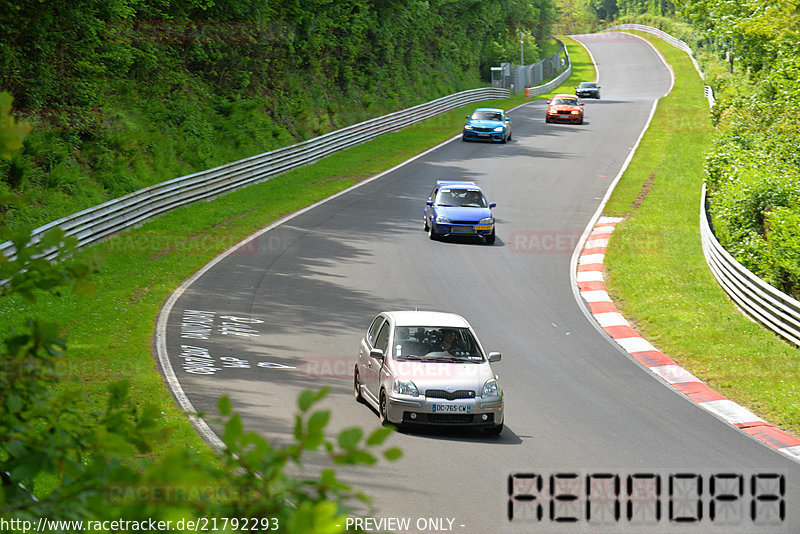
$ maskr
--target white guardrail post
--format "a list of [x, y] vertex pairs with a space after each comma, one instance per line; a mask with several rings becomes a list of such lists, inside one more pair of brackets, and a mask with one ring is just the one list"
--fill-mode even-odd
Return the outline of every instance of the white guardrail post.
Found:
[[[742, 312], [792, 343], [800, 346], [800, 302], [765, 282], [741, 264], [728, 252], [721, 245], [714, 234], [707, 208], [706, 184], [702, 186], [700, 214], [700, 230], [702, 247], [706, 261], [713, 275], [727, 294], [738, 306]], [[655, 28], [633, 24], [625, 24], [610, 28], [605, 31], [622, 30], [637, 30], [655, 35], [670, 43], [689, 54], [702, 79], [704, 76], [688, 45], [664, 32]], [[705, 85], [705, 94], [711, 108], [715, 104], [713, 90]]]
[[[458, 107], [485, 100], [509, 98], [508, 89], [490, 87], [468, 90], [444, 97], [420, 105], [346, 127], [291, 146], [285, 147], [207, 170], [180, 177], [145, 188], [57, 220], [36, 229], [32, 232], [32, 241], [37, 242], [45, 232], [55, 227], [61, 227], [67, 235], [77, 237], [79, 249], [94, 243], [174, 208], [201, 200], [206, 200], [248, 185], [264, 181], [291, 169], [312, 163], [333, 153], [370, 140], [384, 133], [393, 132]], [[0, 253], [9, 258], [15, 257], [15, 249], [11, 240], [0, 244]], [[54, 252], [44, 256], [50, 260]]]

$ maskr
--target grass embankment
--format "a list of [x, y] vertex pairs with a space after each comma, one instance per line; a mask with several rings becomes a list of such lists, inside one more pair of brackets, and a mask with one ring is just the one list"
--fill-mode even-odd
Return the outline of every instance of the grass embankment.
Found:
[[634, 157], [605, 209], [605, 215], [626, 217], [611, 239], [605, 263], [609, 289], [618, 306], [648, 340], [699, 378], [724, 395], [786, 430], [800, 435], [800, 351], [741, 314], [713, 278], [702, 253], [699, 229], [699, 216], [704, 154], [713, 132], [702, 82], [687, 55], [657, 38], [642, 34], [660, 50], [675, 73], [675, 85], [671, 93], [660, 101], [653, 120]]
[[[156, 318], [161, 307], [171, 292], [207, 262], [232, 245], [278, 218], [329, 196], [460, 133], [464, 115], [477, 105], [471, 105], [444, 114], [398, 132], [384, 135], [370, 142], [333, 155], [321, 161], [213, 200], [179, 208], [97, 246], [105, 255], [107, 264], [96, 278], [98, 292], [92, 300], [68, 297], [58, 299], [42, 298], [34, 307], [20, 300], [0, 311], [0, 332], [34, 315], [64, 325], [69, 347], [65, 364], [68, 375], [78, 380], [89, 405], [104, 404], [107, 383], [124, 378], [130, 381], [132, 399], [139, 404], [156, 403], [164, 414], [164, 424], [172, 433], [167, 448], [184, 446], [207, 450], [167, 390], [152, 355], [151, 345]], [[576, 73], [560, 87], [565, 91], [590, 74], [592, 63], [581, 46], [567, 40]], [[522, 94], [508, 99], [481, 103], [508, 109], [526, 101]]]

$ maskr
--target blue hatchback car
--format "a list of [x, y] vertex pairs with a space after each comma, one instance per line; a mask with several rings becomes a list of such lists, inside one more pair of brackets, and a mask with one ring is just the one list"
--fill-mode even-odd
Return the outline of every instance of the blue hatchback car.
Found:
[[470, 115], [466, 117], [468, 120], [463, 129], [462, 138], [463, 141], [481, 140], [505, 143], [512, 138], [512, 123], [502, 109], [494, 108], [478, 108]]
[[435, 239], [442, 236], [456, 235], [481, 237], [487, 245], [495, 242], [495, 220], [491, 211], [497, 204], [488, 202], [482, 190], [473, 181], [450, 181], [442, 180], [437, 182], [428, 199], [424, 211], [424, 228], [430, 238]]

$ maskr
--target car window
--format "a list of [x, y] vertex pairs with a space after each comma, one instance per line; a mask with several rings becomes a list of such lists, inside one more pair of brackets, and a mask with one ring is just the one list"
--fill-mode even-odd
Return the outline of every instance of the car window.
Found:
[[438, 205], [448, 207], [479, 207], [486, 208], [488, 204], [483, 194], [479, 190], [473, 189], [458, 189], [448, 188], [440, 190], [435, 203]]
[[374, 346], [378, 331], [380, 327], [383, 323], [385, 319], [381, 316], [378, 316], [373, 322], [369, 329], [367, 338], [369, 343]]
[[577, 105], [577, 99], [557, 98], [553, 101], [554, 104], [559, 105]]
[[377, 335], [376, 340], [374, 344], [374, 348], [383, 350], [385, 354], [388, 348], [389, 334], [389, 326], [388, 322], [385, 322], [380, 329]]
[[416, 327], [399, 327], [395, 329], [394, 356], [398, 359], [443, 360], [463, 362], [480, 362], [484, 361], [482, 353], [474, 337], [468, 328], [455, 328], [414, 326]]
[[502, 120], [502, 114], [498, 112], [477, 111], [472, 114], [471, 119], [474, 120], [491, 120], [498, 121]]

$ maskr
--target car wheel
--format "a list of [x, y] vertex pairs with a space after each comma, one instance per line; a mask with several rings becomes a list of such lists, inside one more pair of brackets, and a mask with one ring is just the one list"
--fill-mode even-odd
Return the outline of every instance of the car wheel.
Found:
[[429, 228], [427, 215], [425, 216], [424, 217], [424, 231], [427, 232], [429, 231]]
[[385, 426], [389, 424], [387, 413], [388, 413], [387, 401], [385, 391], [382, 390], [380, 396], [379, 410], [379, 414], [381, 425]]
[[494, 230], [493, 229], [492, 233], [485, 237], [485, 243], [490, 245], [495, 243], [496, 235]]
[[434, 224], [429, 224], [427, 228], [426, 228], [428, 235], [429, 239], [433, 240], [437, 240], [437, 235], [434, 230], [433, 225]]
[[581, 118], [577, 124], [582, 125], [583, 123], [583, 118]]
[[504, 423], [499, 423], [501, 424], [485, 429], [485, 433], [489, 435], [499, 435], [502, 431], [504, 427]]
[[465, 137], [467, 136], [462, 136], [462, 140], [463, 142], [467, 142], [469, 140]]
[[360, 403], [364, 403], [364, 399], [361, 394], [359, 377], [357, 367], [354, 372], [354, 397], [356, 401]]

